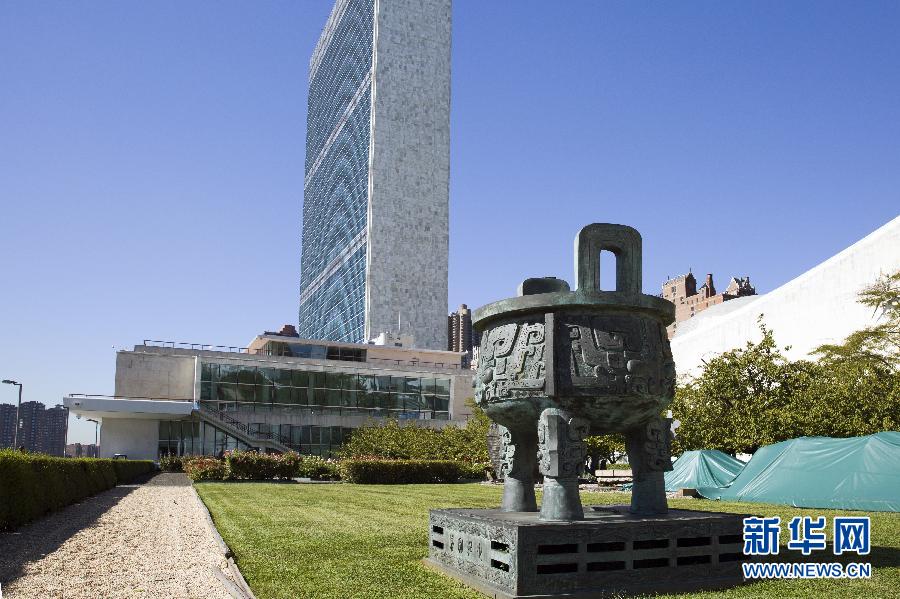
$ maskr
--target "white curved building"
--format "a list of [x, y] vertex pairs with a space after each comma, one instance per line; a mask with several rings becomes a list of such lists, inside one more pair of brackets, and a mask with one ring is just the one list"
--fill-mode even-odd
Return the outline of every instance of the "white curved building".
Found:
[[805, 357], [818, 345], [843, 341], [850, 333], [873, 324], [876, 318], [871, 309], [858, 303], [858, 293], [881, 275], [900, 271], [900, 217], [897, 217], [853, 245], [780, 287], [766, 294], [739, 298], [714, 306], [680, 324], [671, 342], [678, 375], [697, 375], [703, 361], [761, 338], [757, 320], [761, 313], [766, 326], [773, 330], [778, 347], [790, 346], [787, 356], [793, 359]]

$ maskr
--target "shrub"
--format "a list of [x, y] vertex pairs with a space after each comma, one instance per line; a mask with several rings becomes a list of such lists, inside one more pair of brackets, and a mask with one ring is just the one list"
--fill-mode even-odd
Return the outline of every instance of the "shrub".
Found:
[[468, 402], [474, 413], [462, 428], [450, 424], [442, 429], [435, 429], [419, 426], [411, 422], [402, 425], [396, 421], [389, 421], [385, 424], [372, 424], [356, 429], [340, 451], [343, 458], [377, 457], [387, 459], [412, 460], [445, 460], [479, 464], [489, 461], [487, 449], [487, 433], [490, 421], [481, 409], [473, 403]]
[[453, 483], [459, 480], [463, 472], [463, 467], [459, 462], [446, 460], [387, 460], [368, 458], [343, 460], [340, 465], [342, 477], [345, 481], [360, 484], [411, 484], [434, 483]]
[[303, 456], [299, 461], [297, 473], [299, 477], [308, 478], [315, 480], [340, 480], [341, 476], [338, 462], [324, 459], [318, 456]]
[[0, 530], [11, 529], [94, 494], [132, 480], [139, 475], [150, 472], [156, 467], [152, 461], [119, 460], [84, 458], [75, 459], [23, 453], [10, 450], [0, 450]]
[[225, 453], [225, 462], [228, 478], [239, 480], [269, 480], [277, 478], [288, 479], [296, 477], [300, 461], [299, 455], [293, 451], [281, 455], [260, 453], [255, 451], [242, 451], [236, 450]]
[[213, 480], [221, 480], [225, 478], [226, 472], [225, 462], [214, 457], [204, 456], [196, 456], [194, 457], [182, 457], [182, 464], [185, 473], [192, 481]]
[[182, 456], [172, 455], [164, 455], [159, 459], [160, 470], [167, 472], [183, 472]]

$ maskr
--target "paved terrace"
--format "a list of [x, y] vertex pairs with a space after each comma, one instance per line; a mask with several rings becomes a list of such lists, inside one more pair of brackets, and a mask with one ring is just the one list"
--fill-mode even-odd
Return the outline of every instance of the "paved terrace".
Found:
[[0, 533], [0, 580], [4, 598], [34, 597], [44, 599], [60, 597], [71, 598], [124, 597], [223, 598], [242, 597], [229, 572], [226, 558], [207, 522], [205, 512], [184, 474], [159, 474], [143, 484], [119, 486], [61, 510], [12, 532]]

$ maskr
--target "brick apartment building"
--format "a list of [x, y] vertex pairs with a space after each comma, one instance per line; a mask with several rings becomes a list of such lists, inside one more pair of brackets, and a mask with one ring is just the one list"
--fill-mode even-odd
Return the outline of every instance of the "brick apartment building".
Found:
[[715, 287], [712, 274], [707, 274], [705, 281], [698, 290], [696, 278], [690, 273], [668, 280], [663, 284], [661, 297], [674, 303], [676, 308], [675, 322], [667, 327], [669, 339], [673, 337], [677, 329], [678, 323], [688, 319], [710, 307], [738, 297], [756, 295], [756, 290], [751, 286], [749, 276], [743, 278], [732, 277], [726, 290], [722, 293], [717, 293]]

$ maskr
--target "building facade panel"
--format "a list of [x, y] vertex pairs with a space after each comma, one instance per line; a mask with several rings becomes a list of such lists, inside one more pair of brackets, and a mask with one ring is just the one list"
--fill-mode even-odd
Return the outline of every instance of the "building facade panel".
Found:
[[376, 56], [373, 90], [373, 114], [369, 219], [369, 245], [366, 298], [367, 318], [366, 333], [369, 338], [384, 330], [396, 330], [398, 321], [402, 331], [413, 333], [417, 346], [437, 349], [447, 347], [444, 333], [447, 313], [449, 241], [449, 152], [451, 5], [449, 0], [399, 0], [377, 3]]
[[[438, 349], [445, 347], [443, 328], [447, 310], [447, 279], [449, 244], [450, 0], [338, 0], [311, 59], [299, 320], [299, 330], [302, 337], [362, 343], [387, 331], [412, 335], [418, 347]], [[364, 263], [357, 258], [361, 248], [365, 255]]]

